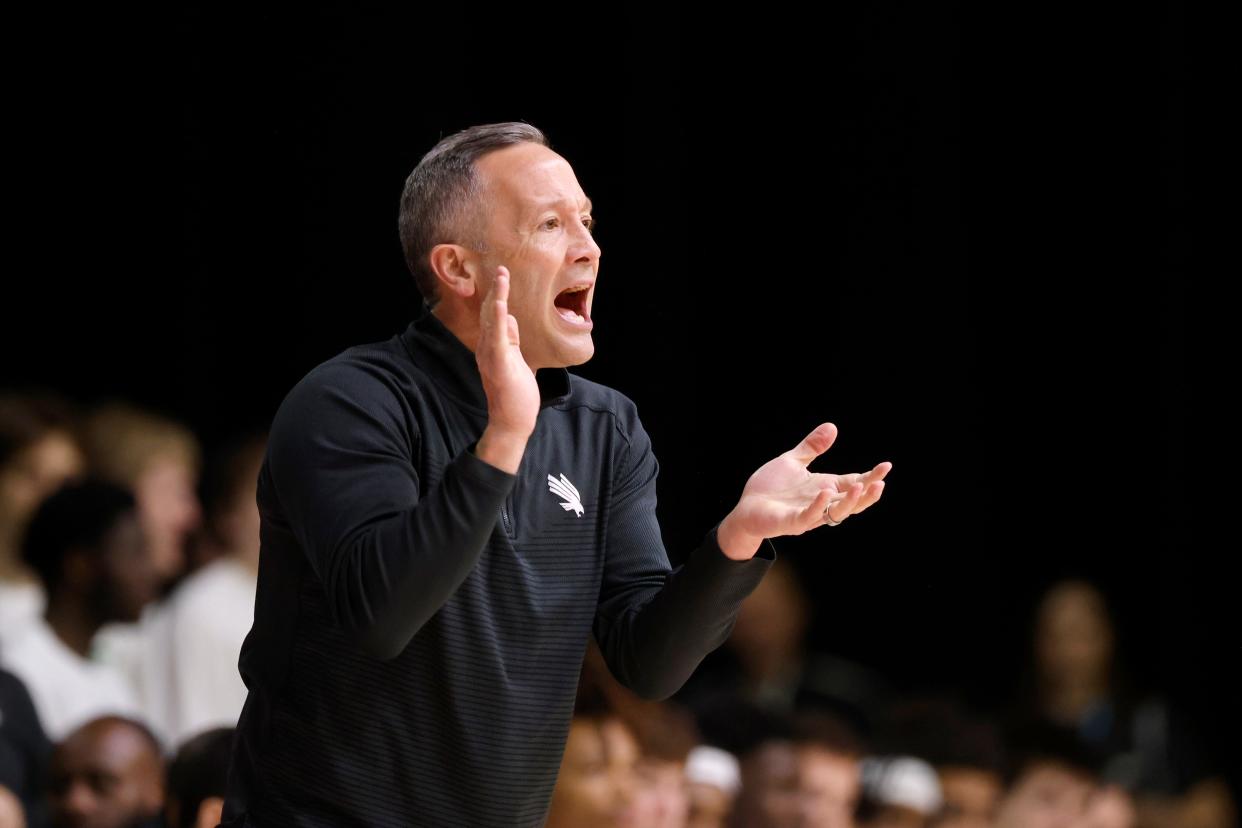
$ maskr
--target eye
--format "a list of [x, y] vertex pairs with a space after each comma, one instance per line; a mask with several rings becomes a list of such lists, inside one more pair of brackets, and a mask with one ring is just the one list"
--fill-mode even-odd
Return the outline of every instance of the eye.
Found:
[[583, 223], [587, 228], [589, 232], [594, 233], [596, 229], [596, 221], [593, 217], [589, 216], [583, 216]]
[[553, 217], [544, 221], [541, 226], [546, 229], [555, 229], [559, 224], [559, 218]]

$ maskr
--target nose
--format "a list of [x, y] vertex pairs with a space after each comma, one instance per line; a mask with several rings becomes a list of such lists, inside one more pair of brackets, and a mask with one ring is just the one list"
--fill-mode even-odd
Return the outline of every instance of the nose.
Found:
[[573, 262], [577, 263], [581, 262], [592, 263], [599, 259], [601, 253], [601, 249], [590, 230], [584, 225], [579, 222], [577, 233], [570, 245], [569, 252]]
[[95, 812], [97, 803], [96, 799], [89, 786], [83, 780], [74, 780], [61, 795], [56, 804], [56, 809], [62, 818], [70, 824], [77, 824], [86, 820]]

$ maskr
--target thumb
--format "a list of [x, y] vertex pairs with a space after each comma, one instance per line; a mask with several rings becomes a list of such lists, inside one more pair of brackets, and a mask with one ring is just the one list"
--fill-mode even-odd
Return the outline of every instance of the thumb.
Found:
[[818, 426], [790, 452], [792, 457], [804, 466], [808, 465], [817, 457], [828, 449], [834, 442], [837, 436], [837, 428], [832, 422], [827, 422]]

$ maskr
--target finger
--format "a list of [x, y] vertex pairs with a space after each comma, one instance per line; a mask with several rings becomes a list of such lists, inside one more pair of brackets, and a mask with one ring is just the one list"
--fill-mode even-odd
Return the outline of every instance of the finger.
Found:
[[818, 492], [809, 504], [799, 515], [799, 521], [812, 527], [822, 522], [824, 513], [830, 506], [838, 501], [831, 490], [824, 489]]
[[520, 341], [518, 323], [515, 317], [510, 314], [507, 318], [508, 340], [511, 345], [520, 347]]
[[858, 502], [862, 495], [865, 488], [862, 484], [856, 484], [850, 488], [843, 500], [829, 509], [827, 517], [836, 522], [842, 521], [853, 513]]
[[508, 288], [508, 270], [501, 266], [494, 282], [494, 292], [492, 313], [493, 327], [493, 343], [498, 347], [502, 347], [507, 343], [509, 336], [508, 312], [507, 308]]
[[855, 509], [855, 513], [860, 512], [868, 508], [880, 499], [885, 485], [883, 481], [877, 481], [870, 484]]
[[507, 302], [509, 290], [511, 275], [507, 267], [500, 265], [498, 267], [496, 276], [493, 281], [493, 285], [497, 293], [497, 299]]
[[828, 449], [836, 439], [838, 431], [836, 426], [829, 421], [818, 426], [791, 451], [790, 455], [798, 462], [804, 466], [808, 465], [817, 457]]
[[865, 473], [849, 473], [838, 476], [838, 485], [843, 489], [856, 483], [862, 483], [864, 486], [876, 481], [883, 480], [892, 467], [890, 462], [885, 461], [879, 464], [871, 470]]
[[893, 464], [887, 460], [878, 464], [869, 472], [865, 476], [871, 482], [882, 481], [891, 470]]

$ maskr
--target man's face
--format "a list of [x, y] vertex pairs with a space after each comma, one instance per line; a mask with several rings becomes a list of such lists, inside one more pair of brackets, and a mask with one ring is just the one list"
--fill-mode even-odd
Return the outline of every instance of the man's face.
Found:
[[105, 620], [137, 621], [143, 608], [157, 598], [161, 577], [153, 562], [147, 534], [143, 530], [139, 517], [134, 511], [121, 516], [103, 539], [100, 551], [101, 576], [97, 583], [99, 600], [103, 603], [102, 616]]
[[1085, 811], [1094, 786], [1090, 780], [1058, 764], [1042, 763], [1033, 766], [1021, 775], [1003, 798], [997, 811], [996, 828], [1075, 828]]
[[773, 828], [852, 828], [854, 811], [860, 790], [860, 773], [856, 759], [813, 745], [796, 746], [786, 742], [773, 741], [762, 746], [743, 761], [743, 791], [740, 805], [745, 824]]
[[130, 725], [107, 719], [93, 721], [67, 737], [53, 755], [50, 771], [53, 820], [57, 828], [122, 828], [152, 816], [159, 811], [163, 798], [162, 770], [160, 760], [152, 745]]
[[631, 809], [636, 783], [636, 767], [639, 757], [639, 747], [629, 729], [617, 719], [575, 718], [572, 723], [551, 803], [547, 824], [548, 828], [569, 828], [573, 826], [628, 826], [632, 817]]
[[690, 801], [685, 780], [683, 763], [654, 757], [642, 757], [637, 766], [635, 808], [638, 824], [647, 828], [680, 828], [685, 825], [689, 815]]
[[[601, 250], [591, 235], [591, 204], [583, 192], [567, 160], [540, 144], [522, 143], [487, 154], [475, 163], [484, 186], [482, 232], [487, 248], [480, 260], [483, 266], [477, 297], [480, 302], [494, 281], [497, 266], [504, 265], [511, 274], [508, 310], [517, 319], [522, 353], [531, 370], [546, 367], [564, 367], [586, 363], [593, 354], [591, 310]], [[569, 290], [584, 287], [580, 293]]]
[[854, 757], [838, 753], [816, 745], [805, 745], [800, 752], [803, 786], [811, 800], [810, 817], [805, 824], [822, 828], [851, 828], [854, 824], [853, 816], [861, 790], [861, 779], [859, 763]]

